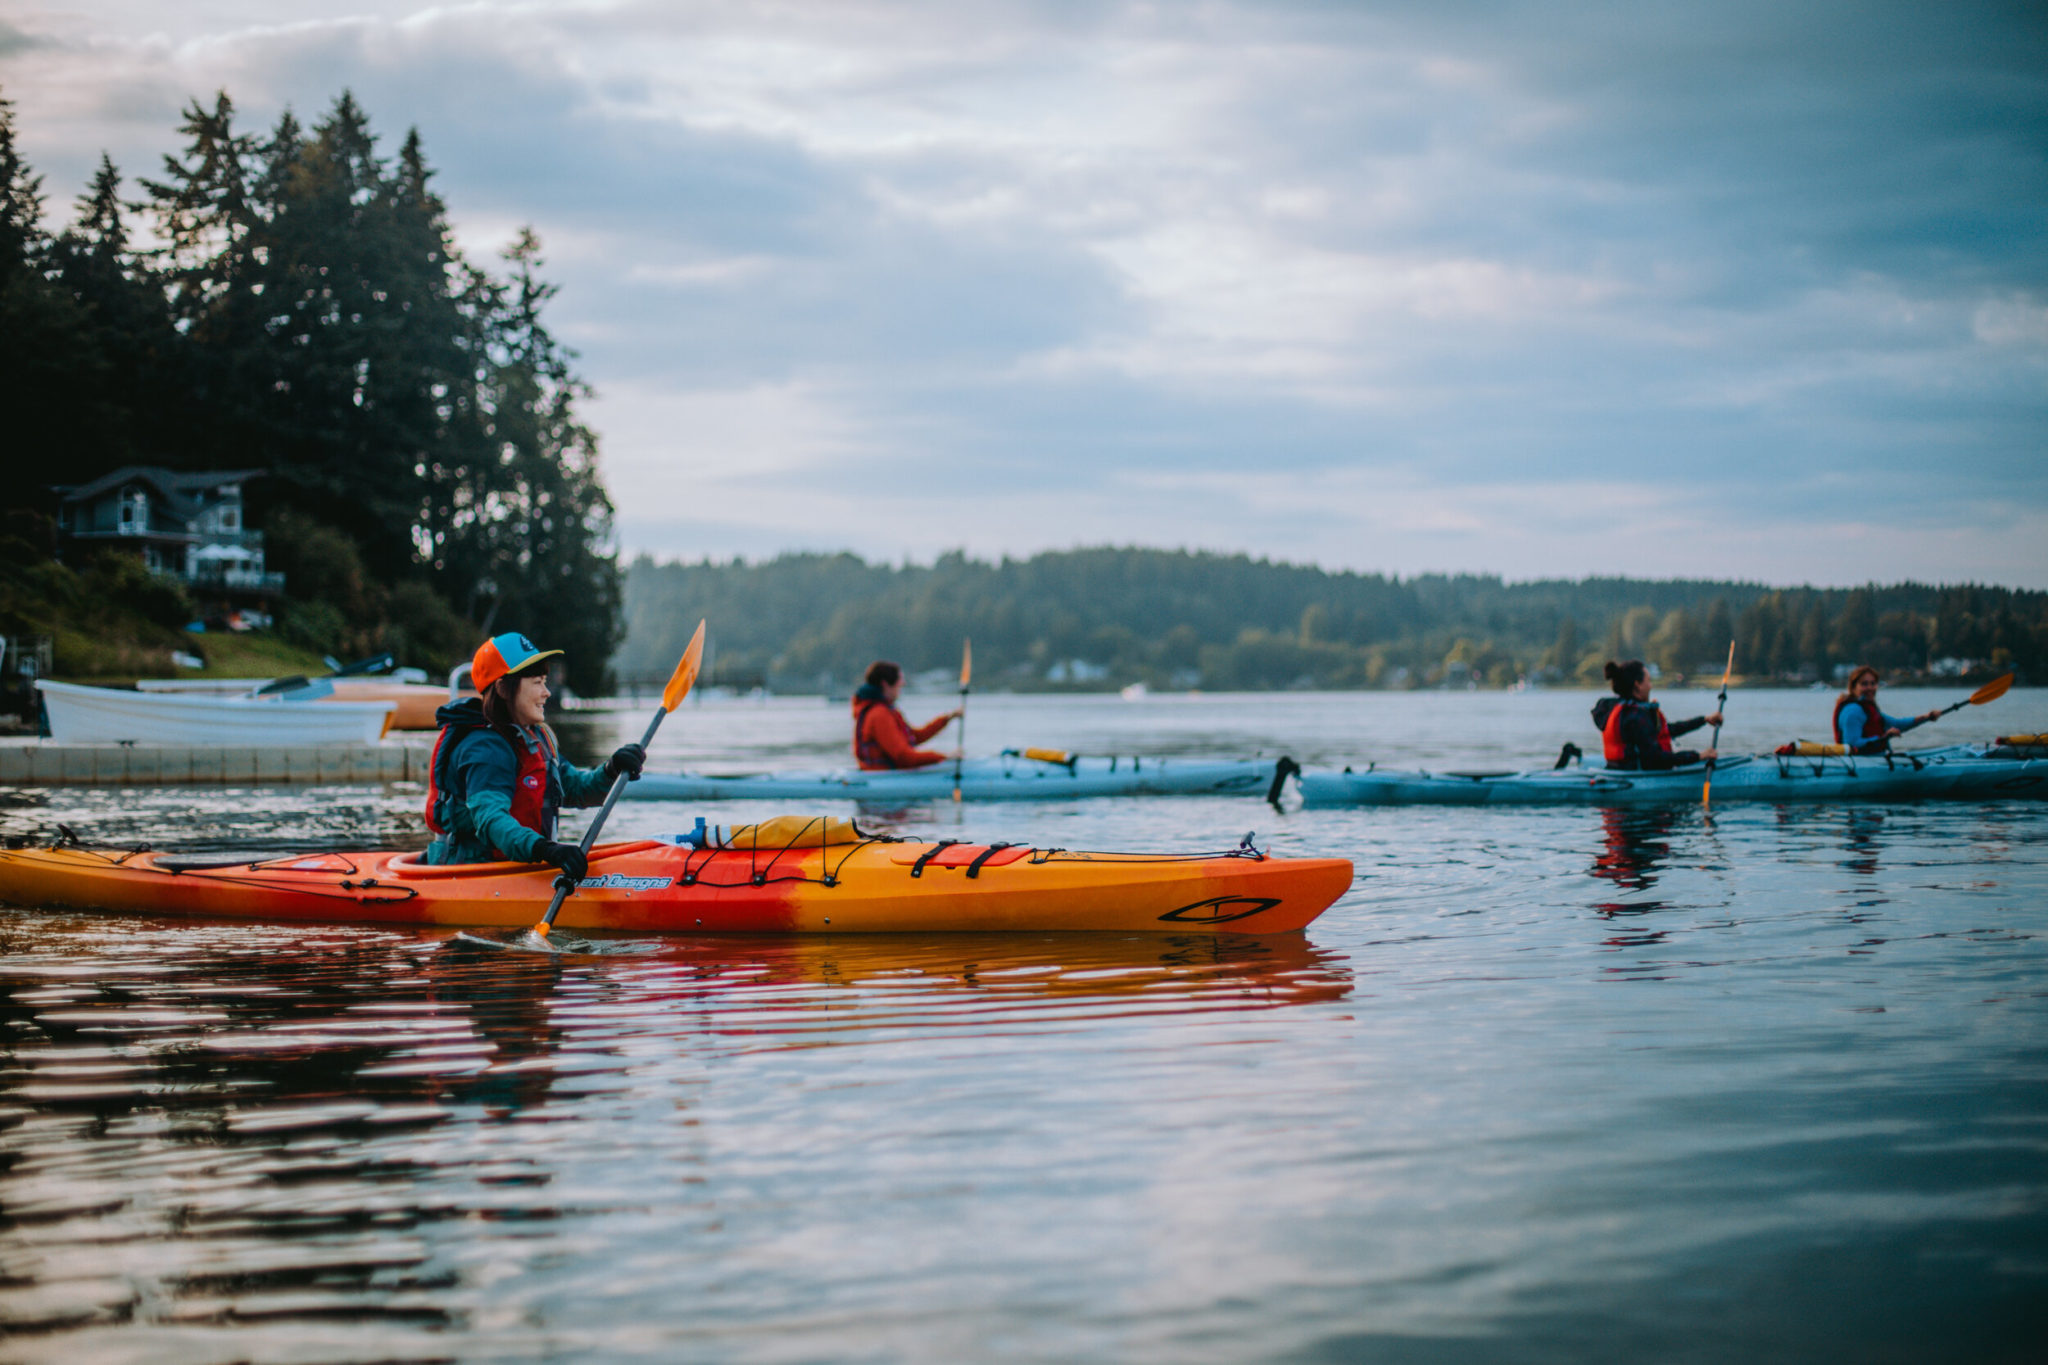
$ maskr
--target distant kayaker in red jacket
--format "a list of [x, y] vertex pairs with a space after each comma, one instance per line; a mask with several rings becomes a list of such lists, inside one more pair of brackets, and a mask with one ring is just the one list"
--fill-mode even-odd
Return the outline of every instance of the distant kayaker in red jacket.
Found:
[[874, 663], [867, 672], [865, 683], [855, 691], [852, 701], [854, 728], [853, 749], [860, 767], [865, 770], [915, 769], [948, 761], [959, 756], [916, 748], [933, 737], [964, 712], [956, 708], [913, 729], [895, 705], [902, 691], [902, 674], [899, 665], [885, 660]]
[[1603, 668], [1614, 695], [1600, 700], [1593, 709], [1594, 724], [1602, 731], [1604, 755], [1608, 768], [1661, 771], [1718, 757], [1716, 749], [1674, 751], [1672, 738], [1705, 726], [1722, 724], [1720, 712], [1675, 723], [1666, 722], [1657, 703], [1650, 699], [1652, 687], [1645, 664], [1638, 659], [1620, 663], [1609, 661]]

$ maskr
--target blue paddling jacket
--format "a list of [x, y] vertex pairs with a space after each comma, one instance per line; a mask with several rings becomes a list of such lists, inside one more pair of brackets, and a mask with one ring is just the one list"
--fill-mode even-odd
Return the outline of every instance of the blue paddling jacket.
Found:
[[442, 727], [430, 766], [426, 815], [428, 825], [438, 836], [422, 857], [430, 866], [495, 861], [536, 862], [538, 844], [554, 838], [558, 812], [563, 806], [586, 807], [602, 804], [610, 784], [603, 767], [579, 768], [562, 761], [548, 726], [491, 726], [484, 720], [481, 698], [469, 697], [440, 707], [436, 717]]

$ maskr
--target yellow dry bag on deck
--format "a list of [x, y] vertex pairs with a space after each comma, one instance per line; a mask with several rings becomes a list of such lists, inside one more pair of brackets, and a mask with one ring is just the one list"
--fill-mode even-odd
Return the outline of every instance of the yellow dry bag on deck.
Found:
[[1837, 743], [1831, 744], [1801, 740], [1797, 740], [1778, 747], [1774, 752], [1780, 756], [1823, 757], [1846, 756], [1850, 753], [1849, 746]]
[[706, 831], [705, 847], [750, 850], [808, 849], [873, 841], [874, 837], [858, 830], [853, 820], [840, 817], [810, 817], [787, 815], [752, 824], [733, 826], [709, 826]]

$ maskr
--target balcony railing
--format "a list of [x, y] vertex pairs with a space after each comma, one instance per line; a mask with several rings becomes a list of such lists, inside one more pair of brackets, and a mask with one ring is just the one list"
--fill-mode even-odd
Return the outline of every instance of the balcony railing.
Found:
[[283, 593], [286, 576], [280, 572], [267, 572], [219, 563], [202, 562], [192, 566], [185, 577], [189, 583], [201, 587], [253, 592], [273, 595]]
[[254, 549], [263, 545], [264, 532], [243, 530], [196, 532], [152, 526], [147, 528], [132, 526], [83, 530], [66, 529], [62, 534], [79, 540], [122, 539], [149, 539], [158, 541], [196, 545], [222, 544]]

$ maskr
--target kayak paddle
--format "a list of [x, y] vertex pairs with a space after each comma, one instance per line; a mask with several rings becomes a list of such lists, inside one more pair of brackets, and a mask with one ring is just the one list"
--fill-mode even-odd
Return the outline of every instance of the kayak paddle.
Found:
[[2005, 694], [2014, 682], [2014, 673], [2009, 672], [1978, 689], [1968, 698], [1953, 704], [1943, 709], [1940, 714], [1945, 715], [1971, 705], [1981, 705], [1997, 699]]
[[958, 804], [962, 799], [962, 765], [964, 754], [965, 712], [971, 677], [971, 639], [963, 638], [963, 659], [960, 677], [960, 726], [956, 738], [959, 746], [956, 752], [954, 782], [951, 799]]
[[[1732, 640], [1716, 705], [1716, 715], [1723, 714], [1725, 706], [1736, 641]], [[1706, 765], [1707, 776], [1703, 788], [1703, 809], [1710, 806], [1711, 776], [1717, 759], [1709, 758]], [[1711, 748], [1718, 750], [1721, 723], [1717, 721], [1714, 727]]]
[[[701, 620], [663, 693], [661, 705], [657, 708], [641, 742], [643, 748], [650, 746], [665, 716], [678, 707], [691, 690], [697, 678], [704, 648], [705, 623]], [[630, 779], [625, 772], [616, 775], [604, 801], [578, 845], [587, 858], [602, 827]], [[579, 883], [564, 872], [554, 880], [554, 896], [544, 916], [533, 928], [530, 935], [539, 939], [542, 947], [547, 947], [547, 936], [562, 905]]]

